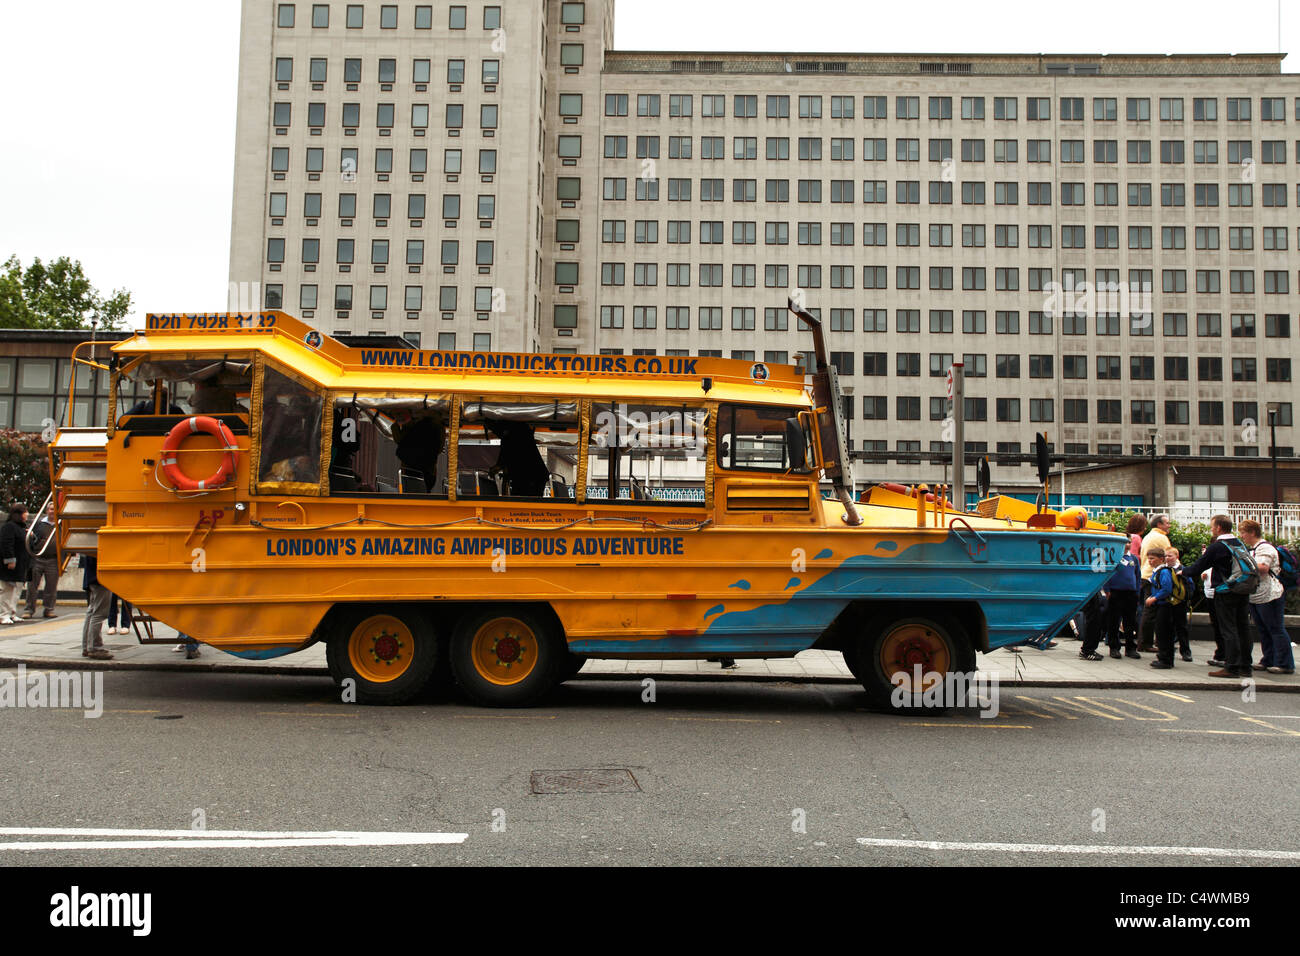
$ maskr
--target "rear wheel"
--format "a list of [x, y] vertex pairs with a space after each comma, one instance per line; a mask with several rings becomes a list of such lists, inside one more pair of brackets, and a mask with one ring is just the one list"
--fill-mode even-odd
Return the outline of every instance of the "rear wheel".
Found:
[[552, 622], [531, 609], [504, 605], [466, 614], [459, 622], [451, 643], [451, 666], [460, 687], [475, 702], [482, 705], [503, 707], [531, 705], [563, 679], [571, 662], [561, 636]]
[[[863, 686], [873, 706], [889, 709], [921, 705], [923, 701], [934, 700], [935, 693], [951, 686], [948, 674], [970, 675], [975, 669], [975, 653], [966, 635], [956, 623], [943, 616], [925, 617], [916, 616], [890, 620], [875, 626], [858, 641], [845, 650], [846, 665]], [[937, 699], [948, 704], [952, 703], [949, 694], [941, 694]]]
[[561, 666], [561, 671], [560, 682], [569, 681], [577, 675], [588, 659], [586, 656], [569, 652]]
[[431, 621], [424, 612], [416, 608], [393, 608], [370, 605], [347, 611], [337, 616], [327, 641], [327, 660], [332, 678], [342, 687], [347, 679], [355, 682], [355, 701], [368, 704], [399, 704], [410, 700], [428, 683], [438, 664], [438, 640]]

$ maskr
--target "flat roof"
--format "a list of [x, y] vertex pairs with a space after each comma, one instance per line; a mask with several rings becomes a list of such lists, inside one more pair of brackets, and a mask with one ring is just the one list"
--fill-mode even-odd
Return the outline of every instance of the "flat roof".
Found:
[[708, 73], [784, 73], [803, 76], [826, 75], [927, 75], [1150, 76], [1157, 75], [1240, 76], [1283, 76], [1281, 65], [1286, 53], [1175, 53], [1121, 54], [911, 52], [907, 53], [862, 52], [609, 50], [606, 54], [602, 73], [633, 72]]
[[687, 356], [474, 352], [415, 349], [404, 343], [401, 347], [350, 347], [282, 311], [272, 310], [249, 313], [148, 314], [145, 329], [112, 347], [123, 360], [145, 355], [211, 355], [256, 351], [327, 388], [345, 391], [411, 390], [432, 392], [533, 394], [550, 397], [607, 397], [612, 393], [675, 402], [704, 399], [809, 405], [803, 371], [792, 365]]

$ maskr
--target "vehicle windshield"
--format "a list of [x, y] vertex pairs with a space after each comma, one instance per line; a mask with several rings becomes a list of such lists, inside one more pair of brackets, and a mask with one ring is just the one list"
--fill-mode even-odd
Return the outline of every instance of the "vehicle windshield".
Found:
[[718, 451], [718, 466], [729, 469], [805, 474], [811, 471], [811, 439], [799, 415], [801, 409], [774, 406], [740, 405], [727, 404], [719, 408]]
[[247, 415], [251, 402], [252, 364], [247, 358], [206, 357], [189, 359], [157, 360], [147, 358], [129, 366], [118, 376], [117, 395], [117, 416], [201, 414], [209, 415], [232, 414]]

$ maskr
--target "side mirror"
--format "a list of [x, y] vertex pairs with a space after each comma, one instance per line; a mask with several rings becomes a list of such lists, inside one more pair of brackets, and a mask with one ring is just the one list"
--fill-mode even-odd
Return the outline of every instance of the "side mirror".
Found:
[[785, 441], [791, 468], [805, 468], [807, 463], [807, 446], [806, 437], [797, 416], [796, 418], [789, 418], [784, 421], [785, 431]]
[[991, 476], [989, 462], [987, 456], [983, 456], [977, 461], [976, 472], [977, 496], [981, 500], [987, 497], [991, 487]]

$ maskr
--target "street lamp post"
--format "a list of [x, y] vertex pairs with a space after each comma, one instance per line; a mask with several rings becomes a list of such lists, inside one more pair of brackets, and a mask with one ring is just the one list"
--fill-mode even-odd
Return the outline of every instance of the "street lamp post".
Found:
[[1273, 534], [1279, 534], [1281, 529], [1279, 493], [1277, 465], [1276, 426], [1277, 410], [1271, 407], [1267, 412], [1270, 431], [1270, 452], [1272, 475], [1273, 501]]
[[1151, 509], [1153, 513], [1156, 505], [1156, 442], [1158, 434], [1153, 428], [1150, 432], [1151, 480]]

